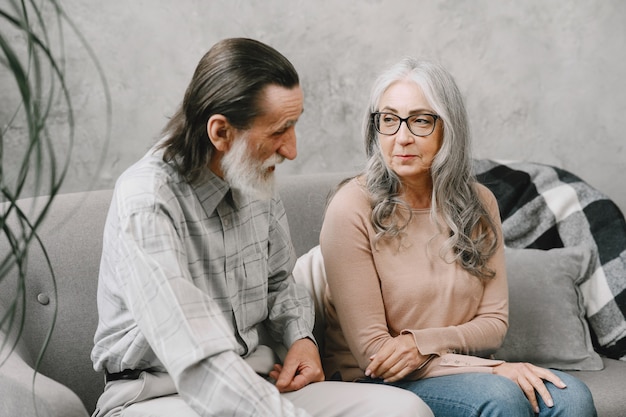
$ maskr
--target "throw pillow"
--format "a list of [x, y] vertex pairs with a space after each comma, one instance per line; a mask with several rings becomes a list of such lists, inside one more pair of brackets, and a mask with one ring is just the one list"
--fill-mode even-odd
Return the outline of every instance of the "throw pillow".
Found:
[[603, 362], [593, 348], [588, 324], [586, 319], [582, 293], [578, 287], [589, 272], [589, 265], [592, 254], [591, 249], [585, 246], [546, 250], [505, 248], [506, 265], [509, 287], [509, 329], [502, 346], [495, 354], [496, 358], [514, 362], [529, 362], [539, 366], [564, 370], [599, 370], [603, 368]]

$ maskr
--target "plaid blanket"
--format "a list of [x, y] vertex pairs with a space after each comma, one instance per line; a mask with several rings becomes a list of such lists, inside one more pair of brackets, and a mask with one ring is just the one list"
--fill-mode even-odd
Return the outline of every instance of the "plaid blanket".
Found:
[[506, 245], [511, 247], [545, 249], [574, 246], [588, 244], [595, 253], [591, 273], [580, 286], [596, 351], [612, 358], [626, 360], [626, 222], [618, 207], [606, 196], [570, 172], [549, 165], [527, 162], [506, 162], [484, 159], [473, 160], [474, 169], [477, 179], [494, 193], [499, 203]]

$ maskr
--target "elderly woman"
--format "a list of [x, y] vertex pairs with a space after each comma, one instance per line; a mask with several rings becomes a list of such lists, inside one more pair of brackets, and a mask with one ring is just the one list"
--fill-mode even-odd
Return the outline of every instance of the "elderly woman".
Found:
[[425, 401], [437, 416], [570, 416], [595, 416], [596, 412], [590, 392], [582, 382], [565, 373], [524, 363], [508, 363], [488, 358], [502, 343], [508, 327], [508, 295], [502, 234], [497, 201], [487, 188], [479, 184], [471, 174], [470, 133], [463, 100], [453, 79], [445, 69], [433, 63], [406, 58], [381, 75], [374, 85], [365, 124], [365, 139], [368, 162], [364, 172], [344, 183], [329, 202], [321, 235], [321, 245], [329, 287], [325, 301], [328, 316], [325, 368], [329, 379], [390, 384], [412, 391]]

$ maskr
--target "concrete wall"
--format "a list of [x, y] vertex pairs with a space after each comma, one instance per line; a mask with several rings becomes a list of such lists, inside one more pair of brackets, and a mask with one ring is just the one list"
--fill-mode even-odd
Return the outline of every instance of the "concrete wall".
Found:
[[279, 167], [279, 174], [325, 172], [361, 168], [364, 159], [359, 129], [371, 82], [381, 70], [405, 55], [424, 56], [441, 62], [452, 72], [465, 96], [473, 126], [475, 157], [529, 160], [553, 164], [572, 171], [610, 196], [626, 212], [624, 125], [626, 121], [626, 2], [619, 0], [536, 0], [514, 1], [492, 0], [458, 1], [373, 0], [355, 1], [329, 0], [175, 0], [61, 0], [62, 5], [95, 51], [107, 77], [112, 99], [112, 136], [102, 166], [98, 169], [105, 129], [102, 92], [86, 53], [69, 31], [66, 68], [77, 117], [77, 132], [72, 164], [63, 190], [68, 191], [110, 187], [120, 173], [146, 151], [178, 104], [198, 60], [216, 40], [236, 36], [254, 37], [277, 48], [293, 62], [300, 73], [305, 94], [305, 112], [297, 128], [299, 157]]

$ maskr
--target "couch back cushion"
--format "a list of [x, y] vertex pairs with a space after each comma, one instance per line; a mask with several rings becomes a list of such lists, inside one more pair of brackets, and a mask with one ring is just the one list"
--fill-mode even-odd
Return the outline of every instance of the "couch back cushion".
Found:
[[312, 174], [278, 177], [278, 190], [286, 209], [292, 239], [297, 256], [300, 256], [315, 246], [319, 244], [319, 234], [321, 229], [325, 208], [329, 197], [339, 183], [354, 174], [346, 173], [326, 173], [324, 174]]
[[[25, 320], [21, 346], [25, 346], [32, 366], [42, 354], [46, 339], [54, 326], [39, 366], [39, 372], [69, 387], [80, 397], [89, 412], [94, 409], [96, 400], [103, 388], [103, 377], [93, 370], [90, 358], [94, 332], [97, 325], [96, 288], [102, 241], [102, 230], [112, 194], [109, 190], [58, 195], [53, 201], [45, 220], [39, 228], [38, 233], [54, 273], [54, 280], [43, 250], [34, 240], [30, 246], [26, 272], [24, 303], [18, 305], [19, 312], [24, 306]], [[0, 284], [0, 303], [6, 307], [10, 306], [19, 288], [16, 267]], [[27, 213], [37, 213], [45, 206], [46, 197], [20, 200], [19, 207]], [[0, 233], [0, 253], [5, 254], [10, 250], [5, 233]], [[15, 217], [11, 216], [6, 224], [14, 231], [18, 230]]]

